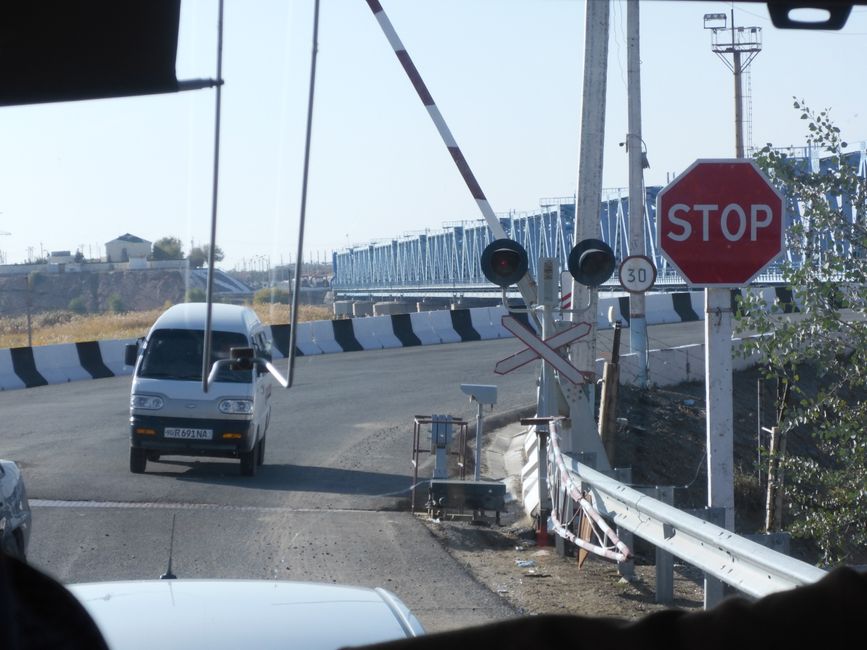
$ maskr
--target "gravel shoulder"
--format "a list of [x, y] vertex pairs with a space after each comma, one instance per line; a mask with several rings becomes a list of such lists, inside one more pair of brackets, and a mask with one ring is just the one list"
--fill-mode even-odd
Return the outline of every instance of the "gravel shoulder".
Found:
[[[627, 581], [620, 577], [616, 563], [591, 556], [580, 569], [575, 557], [560, 557], [553, 546], [537, 547], [533, 539], [527, 539], [533, 532], [526, 521], [498, 526], [493, 521], [481, 526], [464, 519], [429, 520], [426, 515], [421, 515], [431, 533], [457, 562], [480, 583], [509, 603], [516, 610], [516, 615], [563, 614], [634, 619], [668, 607], [655, 602], [655, 565], [640, 564], [635, 567], [635, 580]], [[700, 573], [688, 566], [675, 564], [674, 589], [675, 599], [671, 606], [686, 609], [700, 609], [702, 605], [702, 587]]]

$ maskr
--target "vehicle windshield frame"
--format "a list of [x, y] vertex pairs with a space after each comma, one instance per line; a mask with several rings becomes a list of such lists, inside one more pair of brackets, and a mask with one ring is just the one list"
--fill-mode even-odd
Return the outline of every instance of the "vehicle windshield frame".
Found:
[[[160, 329], [152, 332], [144, 344], [141, 362], [135, 375], [140, 378], [160, 379], [202, 382], [202, 352], [204, 344], [204, 330], [179, 329]], [[229, 358], [231, 347], [249, 347], [250, 343], [244, 333], [215, 330], [212, 333], [212, 351], [209, 365], [218, 360]], [[219, 370], [214, 381], [230, 383], [253, 383], [253, 370], [233, 370], [224, 367]]]

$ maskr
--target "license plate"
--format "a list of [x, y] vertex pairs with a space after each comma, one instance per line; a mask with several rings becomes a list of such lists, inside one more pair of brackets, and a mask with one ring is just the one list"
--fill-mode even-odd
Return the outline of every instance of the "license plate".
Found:
[[178, 439], [207, 440], [211, 440], [213, 437], [213, 430], [209, 429], [169, 427], [168, 427], [164, 431], [164, 437]]

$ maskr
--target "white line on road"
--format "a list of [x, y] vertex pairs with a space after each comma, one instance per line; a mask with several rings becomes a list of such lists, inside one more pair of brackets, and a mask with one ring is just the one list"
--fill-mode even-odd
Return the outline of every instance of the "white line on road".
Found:
[[78, 508], [111, 509], [171, 509], [194, 510], [237, 511], [250, 511], [296, 513], [324, 513], [328, 512], [343, 513], [371, 513], [392, 512], [385, 510], [376, 510], [337, 508], [299, 508], [272, 506], [229, 505], [219, 504], [197, 503], [147, 502], [84, 501], [32, 499], [29, 502], [31, 507], [42, 508]]

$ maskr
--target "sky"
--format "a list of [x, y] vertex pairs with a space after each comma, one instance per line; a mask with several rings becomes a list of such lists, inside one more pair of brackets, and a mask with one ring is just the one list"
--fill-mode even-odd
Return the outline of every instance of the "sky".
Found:
[[[4, 108], [0, 112], [0, 252], [7, 263], [18, 263], [56, 250], [81, 250], [88, 258], [103, 255], [105, 243], [127, 232], [151, 241], [167, 236], [179, 237], [186, 249], [208, 242], [211, 213], [215, 91], [201, 90], [168, 95]], [[382, 0], [382, 5], [413, 60], [496, 213], [533, 212], [550, 197], [572, 197], [577, 187], [585, 2], [573, 0]], [[322, 0], [304, 255], [311, 261], [330, 259], [330, 251], [481, 218], [481, 214], [364, 0]], [[312, 0], [225, 0], [217, 244], [225, 251], [224, 269], [258, 268], [296, 261], [312, 32]], [[644, 172], [646, 185], [663, 185], [697, 158], [734, 157], [733, 74], [711, 50], [711, 34], [703, 28], [703, 15], [731, 11], [731, 2], [651, 2], [641, 2], [642, 133], [651, 167]], [[867, 7], [856, 7], [843, 32], [786, 31], [773, 29], [763, 4], [734, 3], [736, 24], [762, 27], [763, 48], [750, 66], [752, 145], [803, 146], [806, 128], [792, 105], [795, 95], [816, 109], [828, 109], [852, 146], [867, 139], [867, 91], [861, 70], [867, 46]], [[627, 157], [621, 143], [626, 133], [626, 2], [611, 0], [603, 188], [627, 187]], [[183, 0], [177, 70], [179, 79], [216, 76], [217, 0]]]

